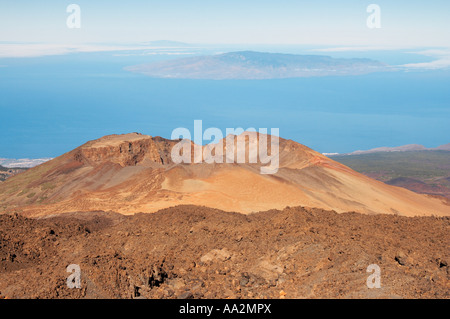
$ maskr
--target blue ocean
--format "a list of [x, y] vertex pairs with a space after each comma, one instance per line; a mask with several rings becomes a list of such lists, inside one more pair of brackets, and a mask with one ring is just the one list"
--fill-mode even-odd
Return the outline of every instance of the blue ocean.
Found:
[[[97, 53], [81, 53], [31, 58], [0, 58], [0, 158], [30, 158], [58, 156], [88, 141], [110, 134], [136, 132], [169, 138], [173, 129], [183, 127], [193, 130], [194, 120], [203, 120], [203, 127], [232, 128], [279, 128], [281, 137], [295, 140], [320, 152], [335, 152], [342, 153], [383, 146], [395, 146], [415, 143], [433, 147], [450, 142], [450, 70], [385, 72], [354, 76], [305, 78], [276, 80], [190, 80], [156, 79], [126, 71], [123, 67], [159, 60], [159, 56], [119, 55], [109, 52]], [[407, 63], [427, 61], [423, 56], [383, 55], [370, 57], [388, 63]]]

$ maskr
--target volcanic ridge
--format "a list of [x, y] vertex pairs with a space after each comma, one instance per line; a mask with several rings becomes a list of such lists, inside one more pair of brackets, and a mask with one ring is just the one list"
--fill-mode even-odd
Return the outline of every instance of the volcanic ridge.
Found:
[[[119, 135], [110, 135], [89, 142], [67, 153], [8, 179], [0, 184], [0, 212], [19, 212], [27, 216], [46, 216], [69, 212], [111, 211], [123, 214], [149, 213], [178, 205], [197, 205], [248, 214], [254, 212], [296, 206], [311, 207], [335, 211], [339, 213], [353, 211], [368, 214], [393, 214], [407, 216], [450, 216], [450, 207], [442, 199], [415, 193], [402, 188], [384, 184], [361, 174], [305, 146], [291, 140], [279, 138], [278, 148], [279, 168], [275, 174], [260, 174], [262, 163], [185, 163], [177, 164], [172, 160], [171, 151], [181, 140], [171, 140], [134, 133]], [[201, 147], [203, 151], [210, 145], [199, 146], [187, 140], [191, 148]], [[245, 141], [247, 151], [251, 142], [250, 134]], [[259, 140], [262, 135], [254, 133]]]

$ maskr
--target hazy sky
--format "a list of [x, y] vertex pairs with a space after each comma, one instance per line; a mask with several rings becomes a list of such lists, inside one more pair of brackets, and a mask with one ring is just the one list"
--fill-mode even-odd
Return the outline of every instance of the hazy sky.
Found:
[[[449, 46], [450, 38], [450, 1], [446, 0], [421, 1], [413, 0], [372, 0], [368, 1], [354, 0], [292, 0], [279, 0], [275, 1], [259, 0], [161, 0], [157, 1], [123, 0], [119, 1], [109, 0], [41, 0], [0, 0], [0, 42], [35, 42], [69, 44], [92, 43], [132, 43], [165, 39], [193, 43], [286, 44], [393, 46], [397, 47], [426, 46]], [[65, 10], [70, 3], [78, 4], [81, 9], [81, 29], [69, 29], [66, 24], [66, 20], [69, 15]], [[366, 19], [371, 14], [366, 12], [367, 5], [374, 3], [381, 7], [381, 29], [369, 29], [366, 24]]]

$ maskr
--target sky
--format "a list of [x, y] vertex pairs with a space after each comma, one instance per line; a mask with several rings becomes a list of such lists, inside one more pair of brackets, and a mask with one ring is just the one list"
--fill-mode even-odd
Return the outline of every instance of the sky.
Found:
[[[0, 127], [0, 157], [45, 157], [58, 155], [87, 141], [107, 134], [137, 131], [166, 137], [173, 128], [185, 125], [210, 114], [209, 126], [282, 127], [286, 136], [323, 152], [345, 152], [376, 147], [418, 143], [434, 147], [448, 142], [448, 84], [450, 80], [450, 0], [421, 1], [413, 0], [221, 0], [141, 0], [0, 0], [0, 114], [19, 114]], [[201, 83], [169, 81], [155, 81], [124, 71], [123, 67], [171, 58], [176, 54], [211, 54], [227, 51], [260, 48], [274, 52], [331, 55], [335, 57], [361, 57], [372, 58], [395, 66], [402, 71], [392, 75], [400, 77], [386, 82], [385, 74], [373, 81], [369, 78], [361, 82], [359, 78], [350, 84], [342, 80], [329, 83], [330, 91], [322, 86], [329, 79], [310, 80], [300, 84], [317, 83], [314, 90], [300, 89], [294, 80], [289, 90], [281, 82], [276, 88], [264, 87], [265, 83], [226, 83], [211, 91]], [[67, 6], [77, 3], [81, 10], [81, 28], [67, 28]], [[380, 28], [369, 28], [366, 21], [372, 13], [366, 10], [372, 3], [380, 7]], [[159, 40], [181, 41], [192, 45], [178, 48], [158, 48], [148, 42]], [[168, 124], [162, 124], [168, 104], [183, 111]], [[272, 116], [272, 107], [278, 103], [281, 95], [285, 109], [278, 120]], [[214, 105], [223, 111], [232, 106], [230, 123], [220, 122], [230, 114], [218, 116]], [[268, 113], [251, 123], [253, 113], [260, 112], [261, 104], [268, 107]], [[374, 94], [383, 98], [367, 106], [359, 103], [366, 98], [372, 99]], [[252, 92], [244, 102], [242, 96], [229, 93], [248, 90]], [[306, 109], [330, 106], [331, 113]], [[96, 116], [85, 122], [85, 115], [95, 110]], [[326, 130], [315, 124], [322, 123], [324, 118], [328, 119]], [[360, 83], [365, 85], [358, 92], [351, 89]], [[235, 123], [235, 118], [248, 119], [249, 122]], [[298, 126], [297, 121], [308, 122], [309, 126]], [[286, 111], [293, 112], [287, 121], [284, 115]], [[214, 93], [223, 94], [219, 99]]]
[[[302, 44], [348, 46], [395, 47], [432, 47], [449, 46], [450, 32], [450, 0], [419, 1], [415, 0], [342, 0], [338, 1], [332, 0], [229, 0], [225, 1], [209, 0], [162, 0], [158, 1], [136, 0], [119, 1], [103, 0], [39, 0], [0, 0], [0, 42], [33, 42], [57, 44], [116, 43], [137, 43], [164, 39], [191, 43], [212, 44], [252, 43], [256, 44]], [[65, 23], [69, 15], [66, 11], [67, 6], [73, 3], [79, 5], [81, 10], [81, 29], [69, 29]], [[371, 3], [379, 5], [381, 28], [371, 29], [367, 27], [366, 20], [370, 14], [366, 10]]]

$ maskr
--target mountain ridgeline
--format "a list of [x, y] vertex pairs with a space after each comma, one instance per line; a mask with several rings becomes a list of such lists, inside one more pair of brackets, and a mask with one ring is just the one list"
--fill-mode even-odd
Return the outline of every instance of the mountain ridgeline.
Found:
[[[187, 204], [205, 206], [235, 212], [246, 213], [297, 206], [313, 207], [341, 212], [354, 211], [369, 214], [385, 213], [409, 216], [425, 215], [450, 216], [450, 207], [441, 199], [415, 193], [399, 187], [391, 186], [363, 175], [301, 144], [280, 137], [278, 150], [279, 168], [276, 173], [267, 175], [260, 173], [261, 163], [174, 163], [171, 157], [171, 150], [180, 140], [172, 140], [135, 133], [121, 135], [112, 135], [88, 142], [74, 150], [10, 178], [0, 184], [0, 212], [19, 212], [27, 216], [44, 216], [67, 212], [112, 211], [124, 214], [132, 214], [141, 212], [152, 213], [164, 208]], [[206, 149], [209, 145], [197, 146], [191, 142], [191, 146]], [[244, 147], [250, 149], [250, 139]]]

